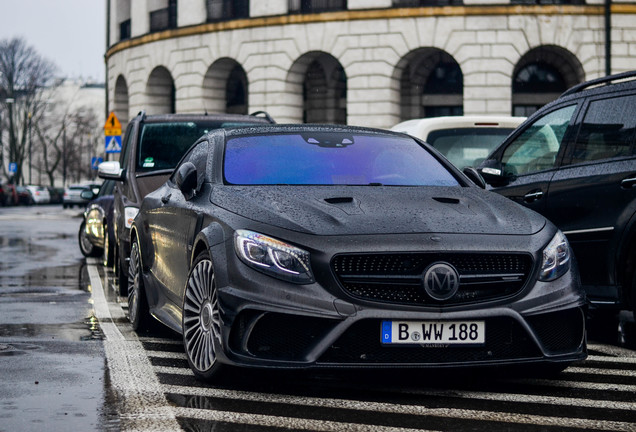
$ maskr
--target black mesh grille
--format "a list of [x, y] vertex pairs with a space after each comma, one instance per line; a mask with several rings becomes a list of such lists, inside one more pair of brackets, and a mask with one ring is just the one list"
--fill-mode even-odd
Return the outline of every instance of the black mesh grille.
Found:
[[[413, 253], [409, 254], [348, 254], [338, 255], [333, 258], [331, 266], [344, 291], [353, 297], [364, 300], [398, 304], [432, 305], [449, 304], [464, 304], [510, 296], [520, 291], [524, 286], [532, 267], [532, 257], [527, 254], [467, 253], [434, 254], [430, 253]], [[426, 295], [422, 285], [422, 275], [428, 266], [439, 261], [447, 262], [458, 270], [460, 277], [460, 288], [450, 300], [439, 302]]]
[[383, 364], [420, 365], [427, 364], [446, 365], [497, 360], [509, 360], [541, 357], [541, 352], [532, 341], [522, 327], [513, 319], [503, 317], [486, 319], [486, 345], [472, 347], [468, 346], [458, 347], [450, 346], [441, 348], [416, 346], [387, 346], [381, 344], [381, 320], [365, 320], [352, 325], [323, 355], [318, 362], [322, 364]]
[[584, 316], [581, 309], [577, 308], [566, 311], [562, 311], [534, 316], [527, 317], [527, 321], [533, 329], [544, 346], [547, 352], [551, 354], [557, 354], [569, 352], [576, 350], [582, 343], [584, 331]]

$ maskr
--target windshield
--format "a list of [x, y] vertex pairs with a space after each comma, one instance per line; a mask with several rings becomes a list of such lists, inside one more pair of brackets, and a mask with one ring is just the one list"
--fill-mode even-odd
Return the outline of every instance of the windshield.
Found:
[[222, 128], [253, 125], [253, 123], [233, 122], [208, 120], [210, 121], [191, 121], [156, 123], [144, 123], [141, 133], [139, 144], [137, 164], [137, 171], [146, 172], [174, 168], [188, 149], [193, 145], [198, 138], [212, 130]]
[[412, 139], [386, 135], [351, 134], [335, 132], [313, 132], [239, 137], [228, 140], [225, 151], [224, 170], [225, 181], [230, 184], [243, 185], [266, 185], [277, 184], [300, 185], [380, 185], [413, 186], [427, 185], [442, 186], [457, 186], [458, 182], [452, 174], [424, 148]]

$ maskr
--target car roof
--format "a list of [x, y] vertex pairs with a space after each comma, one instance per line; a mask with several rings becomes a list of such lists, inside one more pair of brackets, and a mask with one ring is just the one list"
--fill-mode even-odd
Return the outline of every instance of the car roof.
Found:
[[526, 119], [525, 117], [501, 116], [474, 115], [472, 116], [444, 116], [409, 120], [396, 124], [390, 130], [409, 134], [425, 140], [431, 132], [444, 129], [465, 128], [509, 128], [514, 129]]
[[243, 127], [216, 129], [208, 132], [208, 136], [219, 135], [224, 135], [228, 137], [235, 136], [241, 136], [259, 134], [299, 133], [308, 132], [325, 132], [348, 133], [378, 134], [383, 135], [391, 135], [400, 136], [398, 133], [384, 129], [380, 129], [357, 126], [340, 125], [330, 124], [270, 124], [256, 127]]

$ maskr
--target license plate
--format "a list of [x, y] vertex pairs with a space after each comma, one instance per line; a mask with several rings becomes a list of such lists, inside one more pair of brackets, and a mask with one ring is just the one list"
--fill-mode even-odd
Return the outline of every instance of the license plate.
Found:
[[480, 345], [485, 343], [485, 321], [383, 321], [381, 328], [381, 342], [386, 345], [403, 344], [436, 345]]

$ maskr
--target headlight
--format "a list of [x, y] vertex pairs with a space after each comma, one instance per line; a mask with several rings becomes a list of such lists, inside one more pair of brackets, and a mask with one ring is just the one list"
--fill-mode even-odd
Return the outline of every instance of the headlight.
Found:
[[543, 257], [540, 276], [539, 279], [542, 281], [551, 281], [560, 277], [568, 271], [570, 267], [570, 250], [568, 242], [564, 234], [560, 230], [557, 233], [543, 251]]
[[133, 207], [125, 207], [124, 210], [124, 216], [125, 228], [126, 228], [130, 229], [135, 218], [139, 212], [139, 208]]
[[274, 277], [299, 284], [308, 284], [314, 281], [310, 266], [310, 260], [309, 253], [303, 250], [275, 239], [255, 232], [244, 230], [237, 230], [234, 235], [234, 244], [237, 255], [246, 265]]

